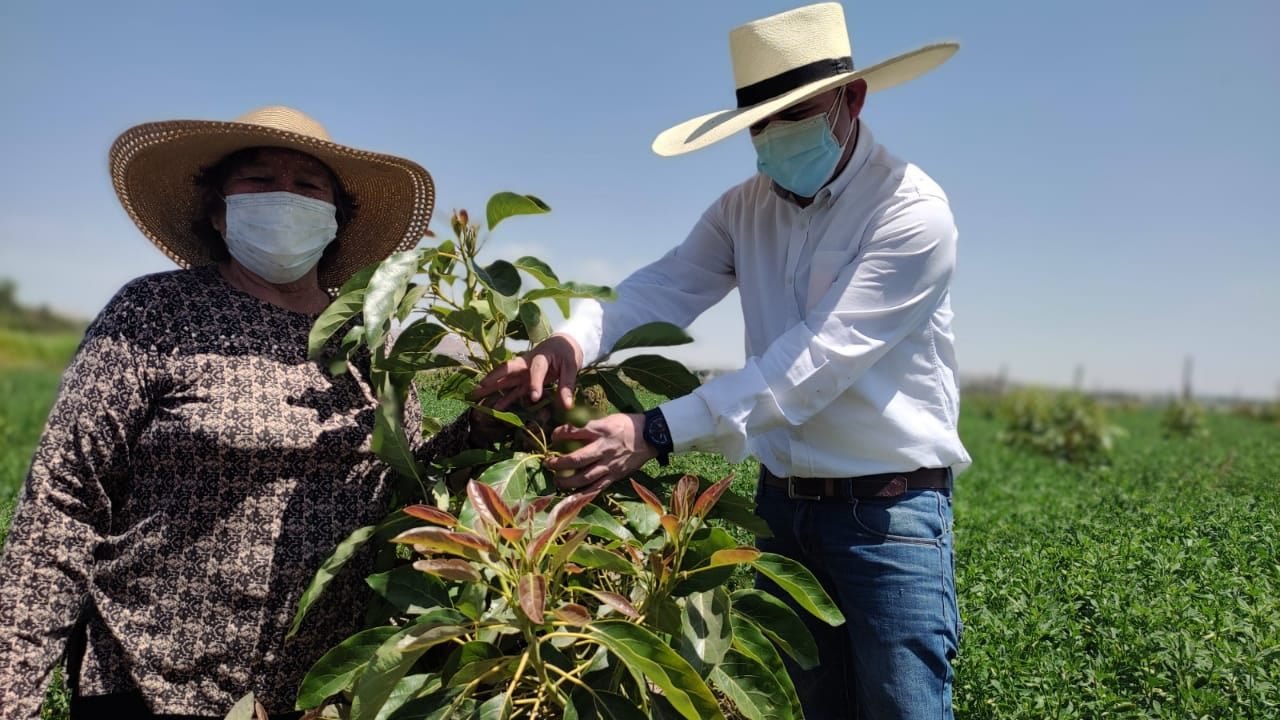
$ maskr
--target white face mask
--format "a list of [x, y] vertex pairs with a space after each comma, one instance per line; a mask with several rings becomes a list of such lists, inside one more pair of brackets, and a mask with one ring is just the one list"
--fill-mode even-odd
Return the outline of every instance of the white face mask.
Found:
[[318, 263], [326, 247], [337, 236], [336, 205], [288, 192], [273, 192], [236, 194], [226, 197], [225, 231], [224, 238], [230, 254], [249, 270], [271, 283], [281, 284], [296, 281]]

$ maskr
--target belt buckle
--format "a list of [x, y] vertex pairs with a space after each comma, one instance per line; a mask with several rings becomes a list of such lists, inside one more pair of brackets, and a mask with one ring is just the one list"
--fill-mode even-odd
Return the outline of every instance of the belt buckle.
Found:
[[787, 479], [787, 493], [788, 499], [793, 500], [820, 501], [824, 498], [820, 495], [803, 495], [795, 493], [795, 478], [789, 476]]

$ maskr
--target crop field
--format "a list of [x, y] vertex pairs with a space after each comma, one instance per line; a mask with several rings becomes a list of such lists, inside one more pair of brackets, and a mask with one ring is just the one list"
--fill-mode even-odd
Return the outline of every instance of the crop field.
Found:
[[[959, 478], [956, 494], [957, 575], [964, 632], [956, 664], [955, 708], [959, 718], [1280, 718], [1280, 426], [1229, 414], [1208, 413], [1205, 434], [1189, 438], [1165, 437], [1158, 410], [1110, 410], [1108, 420], [1125, 430], [1107, 463], [1067, 464], [1001, 443], [1002, 418], [975, 401], [965, 407], [961, 430], [976, 464]], [[0, 539], [58, 383], [56, 362], [0, 365]], [[675, 460], [681, 470], [715, 478], [734, 472], [738, 492], [750, 495], [757, 467], [750, 460], [735, 467], [712, 455], [692, 454]], [[429, 404], [428, 413], [449, 417], [458, 406]]]

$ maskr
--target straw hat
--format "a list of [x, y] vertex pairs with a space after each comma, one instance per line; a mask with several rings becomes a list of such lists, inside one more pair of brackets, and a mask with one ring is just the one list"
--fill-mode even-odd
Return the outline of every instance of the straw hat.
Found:
[[942, 43], [925, 46], [860, 70], [854, 70], [851, 47], [842, 6], [833, 2], [802, 7], [741, 25], [730, 32], [730, 49], [736, 87], [737, 107], [714, 112], [686, 121], [659, 134], [651, 146], [661, 156], [675, 156], [708, 146], [804, 100], [860, 78], [866, 81], [869, 92], [885, 89], [918, 77], [946, 61], [959, 49], [957, 43]]
[[278, 105], [254, 110], [232, 121], [179, 120], [145, 123], [125, 131], [111, 146], [109, 157], [113, 186], [125, 209], [146, 237], [183, 268], [213, 263], [208, 247], [196, 236], [192, 226], [202, 211], [202, 198], [194, 180], [198, 172], [237, 150], [261, 146], [293, 149], [314, 157], [329, 167], [358, 206], [356, 214], [340, 230], [317, 270], [321, 287], [332, 290], [341, 286], [354, 272], [393, 253], [415, 247], [427, 231], [435, 200], [433, 180], [425, 169], [410, 160], [335, 144], [322, 125], [298, 110]]

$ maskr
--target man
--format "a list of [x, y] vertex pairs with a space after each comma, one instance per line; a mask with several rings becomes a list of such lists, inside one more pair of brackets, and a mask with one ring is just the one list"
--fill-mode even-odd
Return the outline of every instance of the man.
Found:
[[933, 45], [855, 72], [841, 5], [826, 2], [744, 24], [729, 34], [739, 107], [690, 120], [659, 135], [652, 146], [660, 156], [688, 152], [749, 128], [761, 173], [728, 191], [707, 210], [683, 243], [621, 283], [615, 304], [583, 303], [561, 331], [483, 380], [477, 394], [508, 393], [539, 400], [546, 379], [557, 383], [562, 404], [569, 406], [577, 371], [634, 326], [658, 320], [687, 325], [736, 286], [741, 292], [749, 356], [743, 369], [715, 378], [691, 394], [639, 415], [616, 414], [557, 432], [557, 438], [583, 440], [587, 446], [546, 463], [554, 469], [574, 471], [561, 485], [572, 488], [606, 484], [674, 451], [718, 451], [734, 462], [753, 454], [762, 464], [758, 511], [774, 532], [760, 547], [795, 558], [815, 571], [848, 620], [839, 631], [812, 624], [822, 664], [812, 671], [789, 667], [808, 718], [951, 718], [951, 668], [960, 630], [954, 589], [950, 487], [953, 473], [970, 462], [957, 433], [958, 395], [949, 292], [958, 239], [946, 195], [927, 175], [878, 146], [860, 115], [867, 93], [914, 78], [950, 58], [956, 45]]

